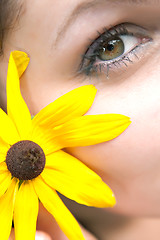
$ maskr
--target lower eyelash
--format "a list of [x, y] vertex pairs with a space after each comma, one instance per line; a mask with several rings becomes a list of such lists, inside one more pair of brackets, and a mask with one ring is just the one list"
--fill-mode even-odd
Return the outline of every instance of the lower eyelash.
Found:
[[137, 51], [141, 48], [142, 48], [144, 44], [142, 42], [141, 44], [137, 46], [125, 55], [120, 56], [119, 58], [113, 61], [114, 60], [95, 64], [94, 63], [90, 63], [89, 65], [82, 69], [81, 73], [86, 73], [84, 74], [88, 76], [92, 74], [93, 74], [97, 75], [98, 73], [102, 74], [102, 73], [106, 75], [107, 78], [109, 78], [109, 74], [110, 70], [115, 70], [119, 68], [121, 68], [121, 66], [123, 66], [127, 68], [130, 65], [128, 64], [132, 64], [137, 60], [139, 60], [139, 58], [137, 54]]
[[[136, 48], [131, 51], [125, 56], [122, 57], [117, 60], [115, 60], [110, 63], [102, 63], [103, 67], [104, 68], [107, 66], [107, 79], [109, 76], [109, 71], [111, 68], [115, 69], [113, 68], [117, 68], [121, 67], [122, 64], [124, 67], [128, 67], [129, 64], [133, 64], [134, 62], [134, 60], [131, 60], [131, 55], [133, 55], [138, 59], [139, 59], [135, 52], [138, 47], [138, 45]], [[100, 73], [102, 73], [102, 67], [100, 67], [101, 71]], [[103, 68], [103, 73], [105, 73], [105, 69], [104, 70]]]
[[135, 59], [139, 59], [139, 58], [135, 52], [138, 47], [139, 49], [139, 46], [136, 46], [135, 49], [134, 49], [127, 54], [127, 55], [122, 57], [122, 56], [117, 60], [107, 61], [102, 63], [94, 64], [92, 63], [87, 66], [88, 67], [83, 68], [82, 72], [89, 76], [90, 74], [95, 73], [102, 73], [106, 74], [107, 78], [109, 78], [109, 73], [110, 69], [114, 69], [114, 68], [118, 69], [122, 64], [126, 67], [128, 67], [129, 64], [133, 64], [134, 62], [135, 61], [131, 60], [131, 56], [129, 55], [133, 55], [137, 58]]

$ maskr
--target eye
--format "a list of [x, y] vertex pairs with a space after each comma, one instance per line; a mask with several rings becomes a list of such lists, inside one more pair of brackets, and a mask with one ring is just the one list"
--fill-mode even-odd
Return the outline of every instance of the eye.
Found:
[[121, 62], [125, 66], [127, 66], [129, 62], [132, 62], [131, 55], [134, 55], [134, 57], [138, 58], [136, 51], [145, 44], [151, 40], [151, 38], [147, 36], [146, 30], [142, 28], [135, 25], [129, 24], [121, 24], [109, 30], [107, 30], [103, 33], [98, 35], [100, 36], [94, 40], [88, 48], [86, 52], [83, 56], [81, 67], [81, 71], [88, 75], [89, 75], [95, 72], [107, 72], [108, 75], [108, 70], [114, 68], [116, 65], [116, 68], [121, 66]]

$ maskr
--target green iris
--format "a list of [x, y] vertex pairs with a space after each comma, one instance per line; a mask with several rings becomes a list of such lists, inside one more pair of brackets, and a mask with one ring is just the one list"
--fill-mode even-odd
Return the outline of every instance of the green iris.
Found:
[[124, 52], [125, 47], [123, 42], [122, 39], [118, 38], [119, 37], [115, 37], [106, 42], [102, 45], [98, 55], [99, 58], [104, 61], [112, 60], [122, 55]]

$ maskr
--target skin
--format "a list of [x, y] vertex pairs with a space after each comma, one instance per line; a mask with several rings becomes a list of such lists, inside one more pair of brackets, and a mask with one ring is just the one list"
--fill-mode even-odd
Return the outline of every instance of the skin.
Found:
[[[160, 178], [159, 174], [160, 170], [160, 153], [159, 149], [160, 135], [160, 130], [159, 126], [160, 118], [160, 96], [159, 92], [160, 86], [160, 50], [160, 0], [155, 4], [150, 0], [143, 4], [128, 3], [124, 1], [117, 3], [110, 3], [105, 1], [97, 3], [96, 1], [92, 7], [89, 4], [79, 10], [73, 18], [72, 21], [68, 21], [69, 16], [79, 4], [86, 3], [87, 5], [87, 0], [48, 0], [34, 1], [28, 0], [24, 2], [24, 10], [16, 27], [10, 31], [5, 41], [4, 48], [4, 55], [1, 59], [0, 64], [0, 75], [1, 107], [6, 108], [5, 84], [6, 78], [9, 53], [14, 50], [21, 50], [27, 52], [31, 60], [28, 68], [21, 80], [21, 88], [23, 96], [28, 105], [31, 112], [34, 115], [51, 102], [65, 93], [77, 87], [88, 84], [94, 84], [98, 91], [93, 105], [87, 114], [119, 113], [131, 117], [132, 123], [126, 131], [119, 137], [109, 142], [87, 147], [79, 147], [65, 150], [75, 156], [100, 175], [107, 184], [112, 188], [117, 200], [117, 205], [108, 211], [118, 214], [123, 214], [138, 217], [160, 217]], [[89, 39], [97, 39], [97, 30], [101, 32], [104, 27], [108, 28], [126, 22], [133, 23], [135, 30], [137, 25], [146, 29], [144, 35], [152, 39], [152, 41], [146, 42], [139, 49], [137, 53], [138, 59], [134, 56], [132, 59], [133, 63], [128, 63], [127, 68], [123, 63], [117, 68], [110, 69], [108, 79], [105, 73], [97, 73], [97, 77], [93, 75], [87, 76], [84, 73], [78, 74], [77, 69], [81, 61], [81, 57], [85, 52], [90, 43]], [[66, 28], [65, 22], [69, 24]], [[49, 232], [48, 228], [43, 230]], [[102, 235], [100, 239], [105, 239]]]

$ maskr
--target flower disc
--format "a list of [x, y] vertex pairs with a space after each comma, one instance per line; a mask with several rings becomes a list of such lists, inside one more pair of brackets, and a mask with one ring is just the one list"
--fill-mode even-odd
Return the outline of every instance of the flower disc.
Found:
[[26, 140], [24, 141], [20, 141], [11, 146], [7, 153], [6, 160], [7, 167], [10, 172], [11, 172], [12, 176], [17, 178], [21, 180], [30, 180], [40, 175], [43, 170], [45, 166], [45, 155], [41, 147], [37, 144], [31, 141]]

